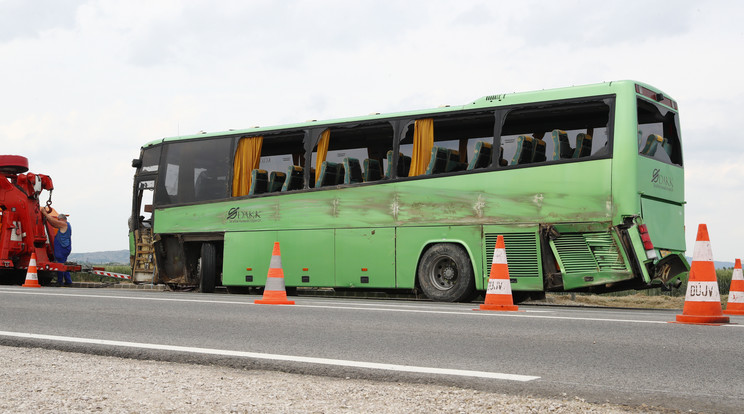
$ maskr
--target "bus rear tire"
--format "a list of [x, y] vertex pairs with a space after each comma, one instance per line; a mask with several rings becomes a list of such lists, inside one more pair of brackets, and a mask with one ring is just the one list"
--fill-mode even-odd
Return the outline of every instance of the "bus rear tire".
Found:
[[417, 277], [420, 287], [425, 295], [434, 301], [449, 302], [466, 302], [472, 300], [475, 293], [473, 265], [468, 254], [460, 245], [449, 243], [441, 243], [431, 247], [422, 255], [417, 272]]
[[216, 249], [214, 244], [210, 243], [203, 243], [201, 246], [201, 259], [199, 269], [199, 291], [203, 293], [213, 293], [215, 289], [217, 268], [216, 270]]

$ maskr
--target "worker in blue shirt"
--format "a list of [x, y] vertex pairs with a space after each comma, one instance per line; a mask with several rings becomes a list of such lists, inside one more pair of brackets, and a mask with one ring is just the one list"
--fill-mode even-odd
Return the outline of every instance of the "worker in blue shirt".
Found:
[[[71, 251], [71, 235], [72, 231], [71, 224], [69, 223], [65, 214], [60, 214], [56, 217], [51, 215], [51, 208], [42, 208], [41, 210], [49, 224], [58, 229], [57, 233], [54, 238], [54, 254], [55, 262], [60, 263], [65, 263]], [[60, 272], [58, 274], [57, 286], [72, 286], [71, 274], [68, 271]]]

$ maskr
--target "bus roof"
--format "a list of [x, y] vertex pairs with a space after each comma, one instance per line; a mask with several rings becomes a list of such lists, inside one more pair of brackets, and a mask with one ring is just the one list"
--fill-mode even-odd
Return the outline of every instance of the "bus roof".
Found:
[[492, 108], [517, 104], [604, 95], [616, 92], [623, 89], [631, 89], [638, 85], [667, 97], [662, 91], [654, 87], [643, 83], [630, 80], [622, 80], [594, 84], [524, 92], [514, 92], [484, 96], [464, 105], [459, 105], [391, 113], [375, 113], [367, 115], [318, 121], [313, 120], [300, 123], [277, 125], [262, 127], [258, 126], [245, 129], [223, 131], [210, 133], [203, 132], [195, 134], [161, 138], [146, 143], [143, 147], [147, 147], [169, 141], [174, 141], [229, 136], [253, 136], [269, 132], [275, 132], [283, 130], [300, 130], [358, 122], [369, 122], [377, 119], [406, 118], [424, 115], [433, 115], [464, 110], [472, 110]]

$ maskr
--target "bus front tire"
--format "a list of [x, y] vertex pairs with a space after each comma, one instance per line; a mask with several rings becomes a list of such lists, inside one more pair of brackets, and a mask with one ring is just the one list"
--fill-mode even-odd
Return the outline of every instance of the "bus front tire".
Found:
[[441, 243], [431, 247], [422, 255], [417, 272], [417, 277], [420, 287], [425, 295], [432, 300], [446, 302], [464, 302], [472, 300], [475, 291], [473, 267], [468, 253], [459, 245], [450, 243]]
[[215, 289], [216, 279], [216, 249], [214, 244], [210, 243], [203, 243], [201, 246], [201, 257], [199, 269], [199, 291], [203, 293], [213, 293]]

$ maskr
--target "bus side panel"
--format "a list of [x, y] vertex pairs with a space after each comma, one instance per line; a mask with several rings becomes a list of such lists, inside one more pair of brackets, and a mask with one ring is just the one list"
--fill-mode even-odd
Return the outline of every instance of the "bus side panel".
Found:
[[224, 237], [223, 268], [222, 283], [226, 286], [263, 286], [266, 279], [274, 242], [277, 237], [277, 232], [273, 231], [265, 232], [227, 232]]
[[[223, 286], [265, 286], [274, 243], [279, 240], [285, 286], [333, 286], [333, 264], [334, 260], [333, 241], [333, 230], [304, 230], [302, 231], [284, 231], [230, 232], [225, 234], [225, 241], [223, 265]], [[304, 275], [307, 282], [303, 282]]]
[[609, 221], [613, 213], [610, 173], [612, 160], [605, 159], [543, 166], [535, 168], [522, 168], [484, 173], [441, 177], [397, 183], [398, 197], [393, 200], [396, 223], [402, 225], [427, 225], [439, 223], [448, 223], [461, 225], [480, 224], [490, 224], [549, 223], [565, 221], [578, 222], [590, 222]]
[[367, 287], [384, 288], [395, 287], [395, 228], [381, 228], [367, 229], [338, 229], [334, 232], [336, 236], [335, 245], [335, 286], [346, 288], [363, 288]]
[[[334, 263], [335, 259], [334, 244], [334, 231], [330, 229], [321, 229], [319, 230], [291, 230], [278, 232], [278, 240], [281, 246], [282, 262], [286, 286], [302, 286], [325, 287], [334, 285]], [[266, 260], [270, 259], [269, 255]]]
[[342, 188], [326, 191], [320, 190], [251, 198], [243, 198], [189, 206], [179, 206], [156, 210], [155, 233], [176, 233], [201, 232], [334, 228], [370, 228], [400, 226], [434, 226], [446, 223], [463, 226], [467, 225], [533, 223], [572, 221], [587, 222], [609, 221], [613, 214], [610, 174], [611, 160], [595, 160], [540, 167], [488, 172]]
[[483, 239], [481, 226], [443, 226], [439, 227], [399, 227], [396, 231], [396, 263], [397, 283], [396, 288], [415, 288], [416, 275], [419, 258], [428, 245], [439, 243], [452, 243], [461, 245], [469, 254], [474, 270], [476, 289], [480, 290], [485, 289], [484, 278], [482, 249]]

